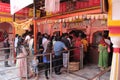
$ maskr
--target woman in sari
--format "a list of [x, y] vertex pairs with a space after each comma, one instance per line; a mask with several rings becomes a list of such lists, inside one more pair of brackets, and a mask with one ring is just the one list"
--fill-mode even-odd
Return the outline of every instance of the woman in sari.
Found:
[[108, 45], [105, 41], [104, 39], [101, 39], [99, 46], [98, 45], [99, 57], [98, 66], [99, 66], [101, 70], [103, 70], [108, 67]]
[[81, 43], [81, 39], [79, 34], [81, 34], [77, 31], [73, 31], [75, 30], [72, 31], [69, 33], [72, 38], [72, 47], [74, 50], [73, 51], [73, 55], [70, 56], [73, 56], [73, 60], [79, 62], [80, 60], [80, 49]]
[[16, 55], [18, 56], [16, 57], [20, 59], [17, 59], [16, 65], [18, 68], [18, 76], [22, 78], [20, 79], [22, 79], [26, 78], [27, 74], [27, 59], [26, 61], [27, 51], [26, 52], [25, 48], [22, 43], [23, 43], [23, 41], [19, 41], [21, 42], [18, 42], [18, 50], [19, 48], [18, 53], [20, 54]]

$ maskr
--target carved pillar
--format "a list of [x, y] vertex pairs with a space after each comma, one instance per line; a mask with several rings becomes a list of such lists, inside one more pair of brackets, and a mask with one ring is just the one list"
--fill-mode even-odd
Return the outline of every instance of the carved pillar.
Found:
[[[117, 30], [116, 31], [114, 26], [111, 30], [110, 28], [110, 33], [114, 34], [114, 35], [115, 36], [111, 35], [111, 40], [113, 44], [113, 53], [112, 64], [111, 69], [110, 80], [120, 80], [120, 36], [116, 36], [113, 32], [111, 32], [115, 30], [117, 33]], [[120, 30], [120, 26], [119, 29], [117, 28], [119, 30]], [[120, 32], [118, 33], [119, 35], [120, 33]]]

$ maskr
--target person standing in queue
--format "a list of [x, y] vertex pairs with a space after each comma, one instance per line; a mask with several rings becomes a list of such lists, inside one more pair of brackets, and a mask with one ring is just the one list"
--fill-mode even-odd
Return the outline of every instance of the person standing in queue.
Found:
[[63, 66], [62, 61], [62, 50], [67, 50], [67, 48], [63, 42], [61, 41], [61, 37], [56, 37], [56, 41], [54, 45], [53, 44], [53, 48], [55, 55], [54, 53], [55, 57], [54, 55], [54, 60], [53, 65], [54, 63], [55, 74], [60, 75], [61, 74], [60, 69], [61, 71], [61, 66]]
[[46, 40], [43, 46], [44, 48], [43, 55], [44, 53], [43, 57], [43, 61], [45, 70], [45, 75], [46, 79], [49, 79], [48, 74], [49, 72], [50, 74], [50, 55], [52, 52], [52, 43], [51, 43], [49, 35], [46, 35], [47, 42]]
[[16, 60], [16, 67], [18, 67], [18, 76], [20, 76], [21, 80], [24, 80], [26, 78], [27, 74], [25, 73], [29, 73], [27, 71], [27, 56], [28, 54], [24, 46], [24, 40], [21, 39], [21, 36], [18, 41], [18, 53], [17, 58], [20, 58]]
[[[69, 35], [68, 37], [68, 33], [64, 33], [62, 36], [61, 42], [62, 41], [64, 43], [68, 50], [69, 48], [70, 50], [70, 43], [68, 39]], [[68, 66], [68, 51], [64, 51], [66, 52], [63, 52], [63, 65], [66, 69]]]
[[102, 38], [99, 45], [98, 44], [99, 57], [98, 63], [98, 67], [100, 67], [100, 70], [103, 70], [107, 68], [108, 66], [108, 52], [107, 48], [108, 50], [108, 45], [105, 41], [104, 38]]
[[[10, 54], [10, 49], [9, 38], [10, 37], [6, 36], [3, 44], [5, 49], [6, 48], [8, 48], [4, 50], [5, 55], [5, 59], [8, 59]], [[8, 65], [8, 61], [9, 60], [5, 61], [4, 65], [5, 63], [5, 67], [10, 67], [10, 65]]]

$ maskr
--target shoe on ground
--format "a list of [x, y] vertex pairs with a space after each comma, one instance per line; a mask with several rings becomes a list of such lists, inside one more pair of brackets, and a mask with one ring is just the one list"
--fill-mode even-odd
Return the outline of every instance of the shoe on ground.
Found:
[[46, 77], [46, 79], [49, 79], [49, 77]]
[[60, 75], [61, 73], [62, 72], [57, 72], [56, 75]]
[[12, 67], [9, 65], [5, 65], [5, 67]]

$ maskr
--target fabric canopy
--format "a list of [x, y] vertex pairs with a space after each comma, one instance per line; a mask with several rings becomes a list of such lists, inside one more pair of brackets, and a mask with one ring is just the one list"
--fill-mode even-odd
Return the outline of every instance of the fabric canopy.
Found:
[[21, 35], [26, 31], [24, 30], [29, 30], [30, 26], [32, 23], [32, 19], [29, 19], [29, 20], [22, 22], [23, 21], [19, 22], [13, 22], [15, 29], [15, 33]]

